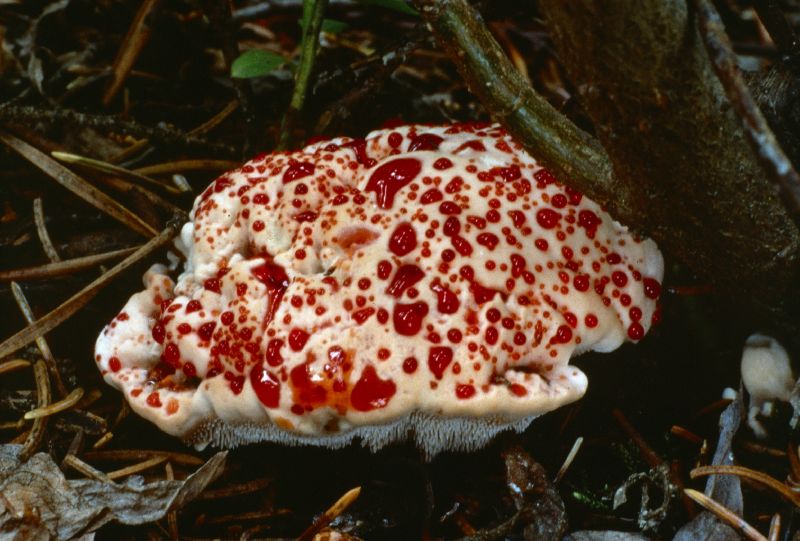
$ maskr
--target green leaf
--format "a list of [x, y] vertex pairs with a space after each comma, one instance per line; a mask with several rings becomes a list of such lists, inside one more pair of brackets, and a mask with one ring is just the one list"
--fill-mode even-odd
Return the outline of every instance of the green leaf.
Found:
[[405, 14], [418, 16], [419, 12], [410, 6], [403, 0], [357, 0], [359, 3], [367, 5], [373, 5], [383, 7], [389, 9]]
[[231, 67], [231, 76], [235, 78], [250, 78], [263, 76], [271, 72], [286, 63], [286, 60], [281, 56], [275, 53], [263, 50], [254, 49], [245, 52], [234, 61]]
[[[330, 19], [323, 19], [321, 26], [321, 31], [326, 33], [333, 34], [337, 34], [343, 31], [350, 26], [346, 23], [341, 21]], [[304, 35], [305, 33], [304, 21], [301, 18], [298, 22], [301, 27]]]

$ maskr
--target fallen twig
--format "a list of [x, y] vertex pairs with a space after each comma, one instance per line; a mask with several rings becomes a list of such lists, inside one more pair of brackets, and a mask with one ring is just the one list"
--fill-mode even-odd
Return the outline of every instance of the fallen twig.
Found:
[[71, 316], [79, 309], [89, 302], [99, 291], [128, 268], [151, 254], [171, 241], [179, 230], [180, 224], [173, 221], [159, 234], [144, 245], [131, 255], [67, 300], [58, 307], [0, 344], [0, 357], [7, 355], [26, 345], [56, 327]]
[[703, 493], [693, 489], [684, 489], [685, 494], [694, 501], [715, 515], [720, 519], [743, 534], [752, 541], [767, 541], [767, 539], [748, 523], [743, 519], [724, 506], [712, 499], [707, 497]]
[[70, 274], [94, 267], [100, 264], [116, 259], [127, 256], [136, 251], [140, 247], [131, 247], [93, 255], [66, 260], [54, 263], [5, 271], [0, 271], [0, 282], [46, 279]]
[[[21, 460], [26, 461], [37, 451], [41, 443], [47, 423], [47, 419], [43, 417], [34, 420], [33, 425], [25, 440], [20, 456]], [[34, 374], [37, 392], [37, 407], [46, 407], [50, 401], [50, 384], [46, 364], [42, 361], [37, 361], [34, 365]]]
[[41, 198], [37, 197], [34, 201], [33, 207], [34, 211], [34, 219], [38, 235], [44, 251], [52, 263], [62, 261], [54, 246], [47, 230], [44, 217]]
[[157, 235], [156, 231], [132, 212], [113, 199], [90, 184], [46, 154], [8, 132], [0, 131], [0, 140], [6, 145], [57, 182], [81, 198], [119, 221], [133, 230], [145, 236]]
[[357, 487], [348, 491], [342, 496], [327, 510], [319, 517], [299, 536], [296, 541], [308, 541], [312, 539], [317, 532], [318, 532], [343, 512], [357, 499], [361, 492], [361, 487]]
[[[58, 395], [64, 397], [67, 393], [67, 389], [64, 383], [57, 365], [57, 362], [44, 336], [43, 335], [36, 338], [36, 344], [43, 358], [45, 363], [55, 382]], [[35, 316], [26, 298], [22, 289], [16, 282], [12, 282], [11, 287], [12, 293], [19, 308], [28, 324], [32, 324], [35, 320]]]
[[103, 105], [108, 106], [124, 83], [139, 55], [149, 39], [150, 30], [146, 23], [148, 17], [158, 5], [159, 0], [144, 0], [141, 4], [121, 45], [114, 62], [112, 76], [104, 92], [102, 99]]
[[756, 471], [746, 467], [731, 465], [719, 465], [717, 466], [702, 466], [694, 469], [689, 473], [692, 479], [703, 476], [712, 475], [735, 475], [755, 481], [771, 489], [789, 502], [800, 508], [800, 494], [796, 493], [783, 483], [772, 477], [762, 472]]
[[734, 53], [720, 17], [710, 0], [694, 0], [698, 15], [698, 22], [702, 38], [715, 72], [733, 108], [739, 117], [748, 142], [768, 176], [779, 188], [783, 200], [796, 222], [800, 222], [800, 176], [783, 150], [746, 85], [737, 67]]

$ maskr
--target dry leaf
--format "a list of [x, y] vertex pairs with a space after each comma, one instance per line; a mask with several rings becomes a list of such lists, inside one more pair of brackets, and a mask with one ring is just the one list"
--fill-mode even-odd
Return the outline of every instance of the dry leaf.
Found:
[[160, 520], [169, 511], [179, 508], [196, 496], [220, 475], [225, 465], [226, 452], [218, 453], [184, 481], [157, 481], [145, 484], [142, 477], [132, 476], [124, 483], [106, 483], [89, 479], [68, 480], [47, 453], [38, 453], [22, 464], [19, 457], [22, 445], [0, 445], [0, 541], [34, 540], [67, 540], [93, 532], [109, 521], [116, 520], [124, 524], [142, 524]]

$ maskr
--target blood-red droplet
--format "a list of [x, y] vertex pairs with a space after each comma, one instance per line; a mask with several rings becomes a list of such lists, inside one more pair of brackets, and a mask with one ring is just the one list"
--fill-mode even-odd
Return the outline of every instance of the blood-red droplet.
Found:
[[437, 309], [440, 313], [447, 314], [453, 314], [459, 309], [460, 303], [456, 294], [451, 291], [437, 279], [432, 283], [430, 287], [437, 295]]
[[265, 354], [265, 359], [270, 366], [279, 366], [284, 362], [280, 351], [284, 343], [282, 339], [275, 338], [270, 340], [267, 346]]
[[404, 360], [402, 365], [404, 372], [410, 374], [416, 371], [418, 366], [418, 362], [416, 358], [412, 357], [409, 357]]
[[259, 363], [253, 367], [250, 373], [250, 379], [251, 385], [261, 403], [268, 408], [276, 408], [279, 406], [281, 385], [278, 378], [264, 367], [263, 363]]
[[552, 343], [557, 344], [561, 343], [562, 344], [570, 342], [572, 338], [572, 332], [571, 328], [567, 325], [560, 325], [557, 330], [555, 335], [552, 339]]
[[292, 350], [297, 351], [301, 351], [309, 338], [309, 334], [303, 330], [298, 328], [293, 328], [289, 334], [288, 341], [290, 346]]
[[121, 368], [121, 362], [119, 358], [115, 356], [112, 356], [109, 360], [108, 364], [109, 368], [112, 372], [118, 372]]
[[384, 380], [379, 377], [375, 369], [372, 365], [368, 365], [364, 369], [359, 379], [353, 387], [350, 398], [351, 403], [356, 410], [361, 411], [369, 411], [385, 407], [396, 392], [396, 384], [391, 380]]
[[442, 192], [435, 188], [431, 188], [422, 194], [420, 198], [420, 203], [424, 205], [440, 201], [444, 198]]
[[659, 297], [661, 290], [661, 284], [656, 280], [652, 278], [644, 278], [643, 281], [644, 291], [646, 296], [651, 299], [656, 299]]
[[269, 305], [263, 326], [266, 326], [272, 319], [286, 289], [289, 285], [289, 281], [288, 276], [282, 266], [276, 264], [268, 260], [262, 264], [255, 267], [251, 270], [252, 274], [267, 287], [267, 296], [269, 300]]
[[395, 255], [400, 256], [406, 255], [416, 247], [417, 243], [416, 233], [413, 227], [410, 223], [404, 222], [397, 226], [389, 240], [389, 248]]
[[476, 390], [474, 386], [469, 384], [457, 384], [456, 387], [456, 394], [457, 398], [462, 399], [468, 399], [475, 395]]
[[422, 321], [429, 311], [428, 305], [424, 302], [418, 302], [411, 304], [396, 304], [393, 313], [393, 322], [395, 330], [400, 334], [406, 336], [412, 336], [418, 333], [422, 325]]
[[180, 368], [180, 351], [178, 346], [174, 343], [170, 342], [166, 346], [161, 356], [163, 360], [172, 366], [176, 368]]
[[216, 278], [212, 278], [204, 281], [204, 289], [214, 292], [219, 294], [221, 291], [221, 287], [220, 280]]
[[431, 347], [429, 351], [428, 364], [429, 369], [438, 380], [442, 378], [445, 370], [450, 364], [452, 362], [453, 352], [450, 347]]
[[146, 399], [146, 402], [149, 406], [158, 408], [162, 406], [160, 399], [159, 393], [157, 391], [149, 394]]
[[376, 201], [379, 207], [386, 209], [392, 208], [395, 195], [398, 191], [412, 181], [421, 171], [421, 162], [413, 158], [399, 158], [385, 163], [379, 166], [372, 174], [366, 186], [365, 191], [376, 193]]
[[405, 290], [420, 281], [425, 275], [424, 271], [415, 265], [407, 264], [399, 267], [391, 283], [386, 289], [386, 293], [395, 297], [400, 298]]
[[633, 340], [637, 340], [641, 339], [644, 335], [644, 329], [642, 325], [637, 322], [632, 322], [628, 329], [628, 336]]
[[621, 271], [614, 271], [612, 274], [612, 280], [614, 284], [618, 287], [623, 287], [628, 283], [628, 278], [625, 272]]
[[292, 160], [283, 175], [283, 182], [286, 183], [308, 176], [314, 173], [315, 167], [315, 163], [305, 162], [300, 162]]
[[418, 151], [433, 151], [438, 150], [439, 146], [443, 142], [443, 138], [437, 135], [429, 133], [421, 134], [412, 137], [408, 150], [409, 152]]
[[561, 214], [552, 209], [544, 208], [537, 211], [536, 218], [539, 225], [543, 228], [547, 229], [551, 229], [557, 226], [561, 217]]
[[165, 337], [165, 330], [164, 326], [160, 321], [154, 325], [151, 333], [154, 340], [159, 344], [163, 344]]
[[478, 244], [482, 245], [491, 251], [496, 247], [499, 242], [499, 238], [492, 233], [485, 232], [487, 233], [482, 233], [477, 236], [477, 240]]

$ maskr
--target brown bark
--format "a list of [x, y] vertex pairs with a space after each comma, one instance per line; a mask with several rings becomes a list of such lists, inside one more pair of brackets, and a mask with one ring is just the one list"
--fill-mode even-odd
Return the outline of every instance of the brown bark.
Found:
[[750, 150], [740, 126], [713, 71], [699, 35], [694, 18], [684, 2], [618, 0], [601, 2], [590, 0], [543, 0], [540, 4], [565, 67], [595, 125], [599, 139], [611, 158], [615, 175], [629, 188], [633, 205], [649, 213], [647, 231], [667, 251], [726, 290], [746, 297], [767, 308], [783, 302], [795, 283], [800, 242], [797, 229]]
[[619, 221], [654, 238], [667, 254], [678, 259], [714, 284], [718, 290], [745, 300], [764, 313], [785, 318], [796, 288], [800, 233], [747, 143], [742, 128], [713, 70], [694, 20], [685, 3], [653, 0], [576, 1], [542, 0], [539, 6], [549, 20], [551, 33], [563, 62], [594, 123], [599, 142], [580, 130], [531, 89], [509, 62], [477, 12], [466, 0], [415, 0], [416, 5], [469, 86], [495, 119], [505, 124], [521, 143], [564, 181], [603, 205]]

